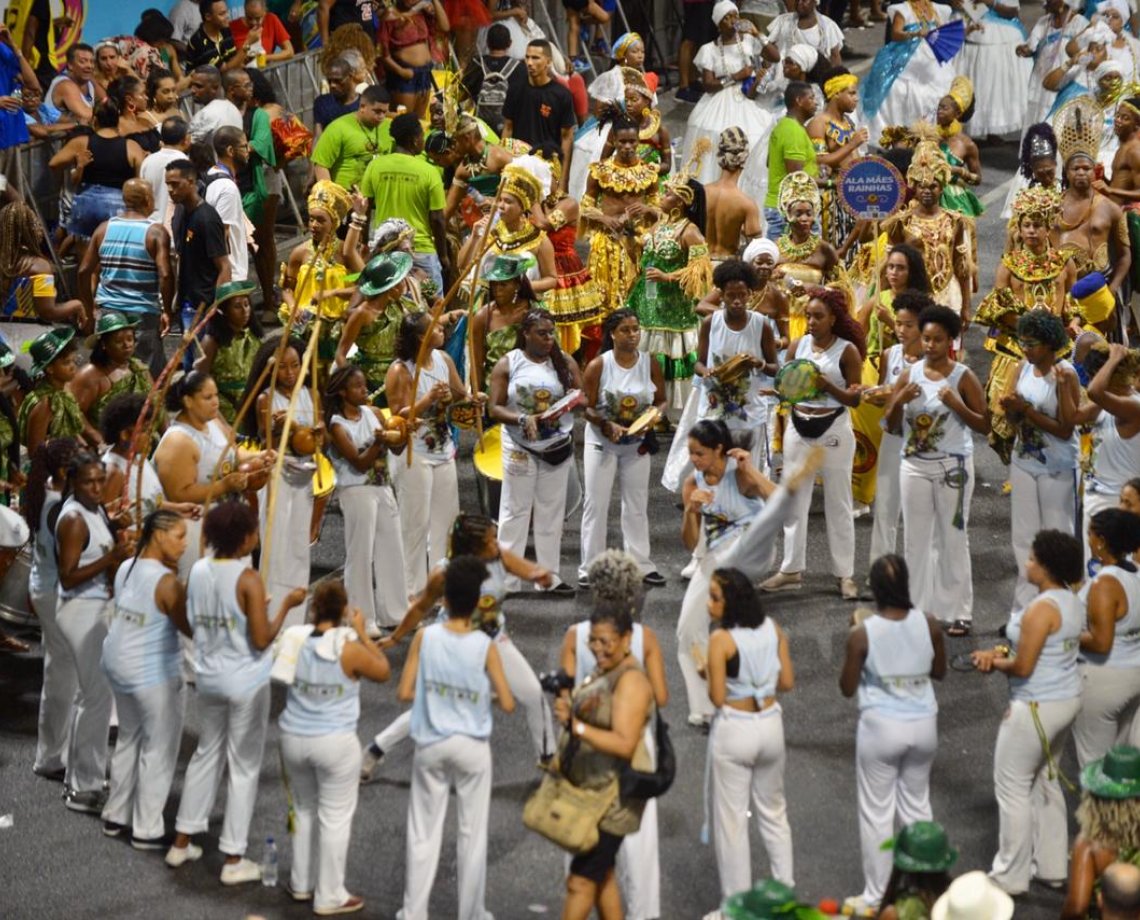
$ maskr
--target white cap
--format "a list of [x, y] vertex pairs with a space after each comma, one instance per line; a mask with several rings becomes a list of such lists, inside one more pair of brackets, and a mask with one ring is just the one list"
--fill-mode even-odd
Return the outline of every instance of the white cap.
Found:
[[947, 891], [936, 901], [931, 912], [931, 920], [1010, 920], [1013, 914], [1013, 902], [1011, 897], [1003, 891], [981, 871], [972, 871], [954, 880]]

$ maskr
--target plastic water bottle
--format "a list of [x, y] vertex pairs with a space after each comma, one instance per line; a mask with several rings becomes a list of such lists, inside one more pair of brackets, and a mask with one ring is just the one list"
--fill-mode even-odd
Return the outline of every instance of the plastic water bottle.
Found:
[[266, 887], [276, 887], [278, 876], [278, 855], [276, 845], [273, 837], [268, 837], [266, 843], [261, 864], [261, 877], [262, 885]]
[[647, 279], [644, 286], [644, 291], [647, 302], [656, 303], [658, 294], [656, 281]]

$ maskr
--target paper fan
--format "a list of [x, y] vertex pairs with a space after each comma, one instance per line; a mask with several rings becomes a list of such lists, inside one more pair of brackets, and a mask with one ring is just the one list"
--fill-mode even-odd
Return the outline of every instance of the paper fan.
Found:
[[965, 22], [961, 20], [951, 20], [951, 21], [929, 32], [926, 37], [926, 41], [930, 46], [937, 61], [941, 64], [948, 62], [960, 51], [965, 39]]

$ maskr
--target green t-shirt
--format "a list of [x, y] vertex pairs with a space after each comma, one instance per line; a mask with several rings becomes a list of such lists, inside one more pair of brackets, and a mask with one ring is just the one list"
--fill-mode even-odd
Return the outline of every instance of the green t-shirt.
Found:
[[386, 119], [374, 129], [363, 128], [356, 113], [352, 112], [333, 120], [321, 133], [311, 157], [313, 163], [329, 169], [332, 181], [347, 189], [359, 183], [367, 167], [374, 157], [391, 151], [390, 122]]
[[415, 252], [431, 253], [436, 251], [429, 223], [429, 211], [443, 211], [446, 200], [442, 180], [436, 168], [424, 158], [402, 153], [392, 153], [372, 161], [365, 172], [361, 185], [361, 193], [373, 201], [374, 222], [378, 223], [386, 219], [396, 217], [403, 218], [415, 228]]
[[786, 160], [802, 161], [804, 165], [803, 170], [812, 176], [818, 176], [818, 168], [814, 146], [805, 128], [795, 119], [787, 115], [780, 119], [769, 138], [768, 157], [768, 187], [763, 206], [775, 209], [778, 205], [779, 185], [789, 172], [784, 164]]

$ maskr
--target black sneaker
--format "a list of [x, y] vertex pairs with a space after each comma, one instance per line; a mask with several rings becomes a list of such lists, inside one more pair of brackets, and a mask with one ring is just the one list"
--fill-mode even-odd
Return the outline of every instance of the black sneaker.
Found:
[[132, 836], [131, 841], [132, 848], [142, 851], [161, 851], [166, 849], [166, 842], [163, 837], [153, 838], [140, 838]]
[[64, 805], [70, 810], [82, 813], [100, 815], [106, 803], [106, 794], [101, 791], [89, 791], [83, 792], [71, 791], [64, 796]]
[[668, 584], [666, 579], [659, 571], [653, 571], [643, 576], [643, 583], [652, 587], [659, 587]]
[[55, 770], [37, 767], [33, 767], [33, 771], [35, 775], [56, 782], [64, 782], [66, 775], [66, 769], [62, 767]]
[[128, 825], [122, 824], [104, 819], [103, 824], [103, 834], [108, 837], [118, 837], [128, 829]]

